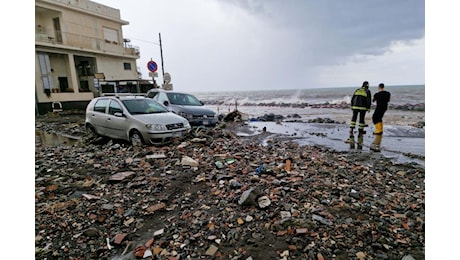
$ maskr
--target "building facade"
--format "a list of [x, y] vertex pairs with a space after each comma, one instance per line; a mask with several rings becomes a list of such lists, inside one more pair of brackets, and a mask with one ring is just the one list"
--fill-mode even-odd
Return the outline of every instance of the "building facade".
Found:
[[84, 109], [91, 99], [105, 92], [146, 92], [152, 85], [148, 80], [142, 80], [136, 62], [140, 57], [139, 48], [132, 46], [129, 40], [123, 37], [122, 26], [130, 24], [120, 18], [120, 10], [87, 0], [35, 0], [35, 83], [36, 113], [43, 114], [53, 110], [53, 108], [72, 109]]

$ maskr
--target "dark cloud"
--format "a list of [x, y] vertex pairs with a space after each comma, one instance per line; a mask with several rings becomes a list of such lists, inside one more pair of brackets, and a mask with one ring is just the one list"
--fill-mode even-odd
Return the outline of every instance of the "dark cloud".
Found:
[[314, 48], [316, 53], [322, 53], [321, 58], [317, 57], [314, 61], [324, 60], [324, 52], [336, 57], [345, 57], [355, 54], [378, 55], [384, 53], [392, 42], [399, 41], [408, 41], [423, 38], [425, 29], [425, 8], [424, 1], [416, 0], [373, 0], [365, 1], [359, 0], [337, 1], [327, 0], [323, 1], [309, 0], [277, 1], [273, 0], [240, 0], [229, 2], [247, 10], [254, 15], [260, 16], [270, 26], [279, 30], [291, 30], [299, 36], [294, 38], [310, 48]]

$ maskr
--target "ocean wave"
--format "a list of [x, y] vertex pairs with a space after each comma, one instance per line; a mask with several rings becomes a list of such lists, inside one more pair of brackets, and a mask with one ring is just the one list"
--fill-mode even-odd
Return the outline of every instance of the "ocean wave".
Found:
[[[273, 101], [263, 101], [255, 102], [248, 100], [243, 99], [239, 101], [233, 100], [228, 101], [216, 100], [206, 100], [203, 102], [207, 105], [220, 106], [243, 106], [254, 107], [252, 106], [261, 107], [277, 107], [300, 108], [323, 108], [346, 109], [351, 109], [350, 102], [345, 100], [333, 102], [316, 103], [312, 104], [307, 102], [299, 102]], [[401, 110], [408, 111], [425, 111], [425, 103], [421, 103], [411, 104], [408, 103], [404, 104], [393, 104], [389, 103], [388, 105], [389, 109]], [[375, 108], [375, 104], [372, 104], [371, 108]]]

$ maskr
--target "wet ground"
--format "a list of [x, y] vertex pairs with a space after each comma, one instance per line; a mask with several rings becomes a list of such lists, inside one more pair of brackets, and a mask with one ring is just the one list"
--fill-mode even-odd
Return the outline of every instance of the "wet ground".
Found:
[[72, 136], [61, 133], [48, 132], [40, 130], [35, 130], [35, 138], [36, 142], [49, 145], [72, 145], [77, 143], [81, 141], [81, 137], [77, 136]]
[[[328, 147], [337, 151], [362, 152], [375, 152], [371, 150], [372, 144], [378, 142], [379, 146], [379, 153], [399, 163], [416, 163], [423, 166], [425, 165], [425, 129], [410, 126], [394, 125], [385, 125], [385, 133], [381, 136], [376, 136], [372, 134], [373, 129], [369, 126], [361, 141], [362, 149], [357, 149], [359, 145], [350, 146], [350, 143], [345, 142], [349, 137], [349, 129], [346, 124], [328, 123], [283, 122], [264, 122], [256, 121], [254, 122], [247, 122], [236, 129], [236, 134], [241, 137], [248, 137], [252, 139], [259, 139], [261, 144], [266, 144], [269, 139], [278, 138], [291, 140], [302, 145], [316, 145]], [[59, 132], [35, 129], [35, 141], [51, 145], [67, 144], [71, 145], [81, 141], [84, 129], [75, 130], [79, 126], [70, 123], [67, 130], [65, 127]], [[83, 121], [82, 115], [71, 115], [74, 121], [82, 125]], [[355, 142], [358, 143], [358, 133], [355, 129]], [[74, 135], [68, 134], [74, 131]], [[52, 122], [52, 118], [48, 121]]]
[[[238, 133], [241, 136], [260, 134], [265, 127], [266, 132], [273, 133], [272, 138], [286, 138], [296, 142], [302, 145], [316, 145], [328, 147], [337, 151], [343, 151], [373, 153], [371, 149], [372, 143], [379, 142], [380, 150], [381, 154], [399, 163], [413, 162], [421, 165], [425, 165], [425, 129], [408, 126], [385, 126], [384, 133], [382, 136], [372, 135], [373, 129], [369, 127], [363, 137], [362, 144], [362, 149], [358, 149], [358, 143], [352, 148], [349, 143], [344, 142], [349, 138], [349, 129], [347, 124], [320, 123], [284, 122], [279, 123], [273, 122], [249, 122], [247, 127], [253, 131], [242, 131]], [[358, 141], [358, 131], [355, 130], [354, 137], [356, 144]]]

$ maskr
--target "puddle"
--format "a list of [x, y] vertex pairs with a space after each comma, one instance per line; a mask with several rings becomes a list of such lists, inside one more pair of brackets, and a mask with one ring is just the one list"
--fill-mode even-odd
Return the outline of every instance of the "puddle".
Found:
[[76, 137], [68, 135], [61, 135], [54, 133], [49, 133], [38, 130], [36, 130], [35, 133], [35, 141], [42, 144], [49, 145], [72, 145], [78, 143], [81, 139], [80, 137]]

